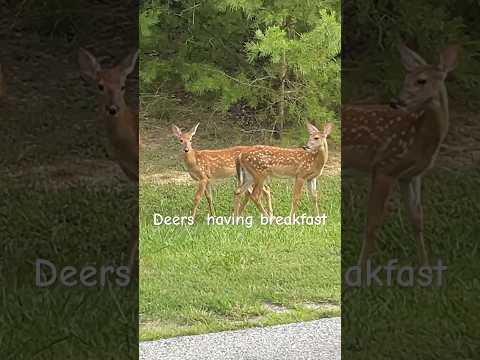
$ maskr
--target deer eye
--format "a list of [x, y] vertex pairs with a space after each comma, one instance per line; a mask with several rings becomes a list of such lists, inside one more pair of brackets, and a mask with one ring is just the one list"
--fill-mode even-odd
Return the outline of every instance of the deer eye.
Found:
[[104, 90], [104, 86], [102, 84], [98, 84], [98, 88], [101, 92], [102, 91]]
[[425, 85], [427, 81], [426, 79], [418, 79], [417, 82], [417, 84], [421, 85]]
[[320, 137], [316, 137], [313, 139], [318, 140], [320, 139]]

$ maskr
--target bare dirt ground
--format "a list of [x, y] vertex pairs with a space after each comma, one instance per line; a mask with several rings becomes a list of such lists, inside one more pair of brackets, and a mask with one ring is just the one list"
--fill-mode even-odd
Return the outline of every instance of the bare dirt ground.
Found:
[[83, 159], [66, 159], [63, 161], [58, 161], [52, 164], [39, 165], [30, 167], [27, 171], [20, 170], [9, 174], [9, 179], [24, 186], [29, 185], [39, 188], [46, 189], [44, 188], [60, 190], [69, 188], [87, 186], [91, 188], [106, 188], [123, 183], [128, 184], [127, 178], [118, 166], [113, 162], [109, 160], [93, 159], [95, 160]]
[[441, 147], [439, 156], [435, 165], [440, 168], [455, 171], [461, 171], [469, 169], [478, 169], [480, 165], [480, 116], [467, 108], [465, 104], [451, 102], [450, 106], [451, 110], [450, 116], [451, 120], [451, 124], [449, 132], [444, 144]]

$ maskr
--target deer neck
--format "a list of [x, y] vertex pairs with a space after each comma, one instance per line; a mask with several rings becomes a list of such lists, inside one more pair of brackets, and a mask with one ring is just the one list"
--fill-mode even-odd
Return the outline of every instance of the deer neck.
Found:
[[323, 148], [319, 148], [316, 152], [309, 153], [309, 157], [313, 159], [313, 164], [317, 167], [322, 167], [326, 160], [326, 158], [328, 154], [328, 146], [326, 140]]
[[446, 87], [443, 83], [438, 94], [427, 103], [424, 109], [424, 121], [428, 122], [427, 126], [431, 129], [435, 129], [439, 132], [436, 134], [440, 136], [440, 141], [443, 141], [448, 131], [449, 125], [449, 111], [448, 96]]
[[449, 106], [448, 95], [447, 90], [445, 84], [442, 84], [439, 94], [439, 100], [445, 119], [446, 122], [449, 123]]
[[129, 115], [129, 109], [125, 106], [119, 110], [117, 116], [114, 116], [104, 115], [105, 121], [105, 126], [107, 131], [109, 135], [113, 136], [117, 135], [119, 131]]
[[183, 154], [184, 161], [188, 168], [189, 168], [193, 167], [197, 165], [197, 151], [193, 149], [191, 149], [191, 150]]

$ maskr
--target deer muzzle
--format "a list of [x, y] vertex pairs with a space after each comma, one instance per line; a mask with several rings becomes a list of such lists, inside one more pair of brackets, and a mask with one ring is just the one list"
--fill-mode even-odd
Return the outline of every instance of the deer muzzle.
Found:
[[397, 98], [392, 98], [390, 101], [390, 107], [392, 107], [394, 109], [405, 109], [407, 106], [406, 102], [400, 98], [396, 97]]

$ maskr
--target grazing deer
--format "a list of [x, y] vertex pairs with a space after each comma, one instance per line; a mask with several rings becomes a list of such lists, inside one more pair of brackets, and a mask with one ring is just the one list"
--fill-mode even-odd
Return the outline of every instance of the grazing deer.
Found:
[[[182, 145], [183, 155], [183, 159], [189, 173], [194, 180], [198, 181], [198, 188], [194, 198], [194, 207], [192, 211], [192, 217], [195, 218], [201, 199], [205, 193], [208, 203], [210, 215], [215, 215], [212, 196], [211, 185], [213, 181], [219, 180], [235, 176], [235, 171], [236, 167], [235, 162], [238, 156], [243, 152], [251, 148], [247, 146], [237, 146], [225, 149], [211, 150], [195, 150], [192, 146], [192, 139], [197, 130], [199, 123], [197, 123], [189, 132], [182, 132], [176, 125], [172, 125], [172, 132]], [[272, 211], [271, 191], [266, 185], [262, 190], [264, 195], [267, 200], [270, 212]], [[251, 192], [247, 192], [248, 197]], [[244, 202], [246, 205], [248, 198]]]
[[459, 51], [459, 46], [449, 46], [440, 55], [439, 65], [429, 65], [421, 56], [402, 44], [399, 48], [402, 63], [407, 73], [404, 82], [403, 88], [397, 99], [392, 100], [390, 106], [346, 106], [342, 111], [342, 168], [371, 173], [371, 185], [369, 198], [366, 231], [359, 260], [360, 268], [365, 271], [368, 259], [374, 254], [378, 228], [382, 225], [385, 215], [385, 207], [394, 185], [398, 181], [406, 211], [414, 229], [419, 260], [424, 265], [429, 264], [423, 233], [423, 215], [421, 195], [422, 176], [433, 164], [440, 147], [448, 132], [449, 120], [448, 97], [444, 81], [448, 73], [455, 68]]
[[[131, 53], [115, 66], [108, 69], [103, 69], [95, 57], [89, 52], [83, 48], [79, 50], [78, 58], [79, 64], [83, 75], [96, 82], [99, 91], [103, 99], [102, 103], [104, 112], [103, 118], [107, 133], [113, 152], [113, 156], [120, 167], [130, 180], [138, 184], [139, 170], [139, 146], [140, 140], [138, 126], [138, 112], [132, 110], [127, 104], [125, 100], [125, 85], [127, 77], [134, 69], [138, 58], [138, 50]], [[129, 244], [129, 269], [131, 271], [135, 261], [138, 244], [138, 230]]]
[[309, 193], [315, 207], [316, 216], [319, 212], [316, 184], [316, 178], [321, 175], [328, 157], [328, 151], [327, 138], [331, 132], [332, 124], [328, 122], [324, 127], [323, 133], [312, 124], [308, 122], [309, 141], [303, 148], [289, 149], [262, 145], [253, 147], [240, 155], [237, 161], [237, 166], [240, 179], [240, 183], [235, 192], [235, 216], [240, 215], [242, 208], [239, 202], [239, 196], [253, 185], [253, 191], [251, 197], [259, 210], [265, 215], [269, 215], [258, 200], [260, 190], [267, 179], [272, 176], [295, 178], [290, 216], [295, 217], [304, 183], [307, 182]]

